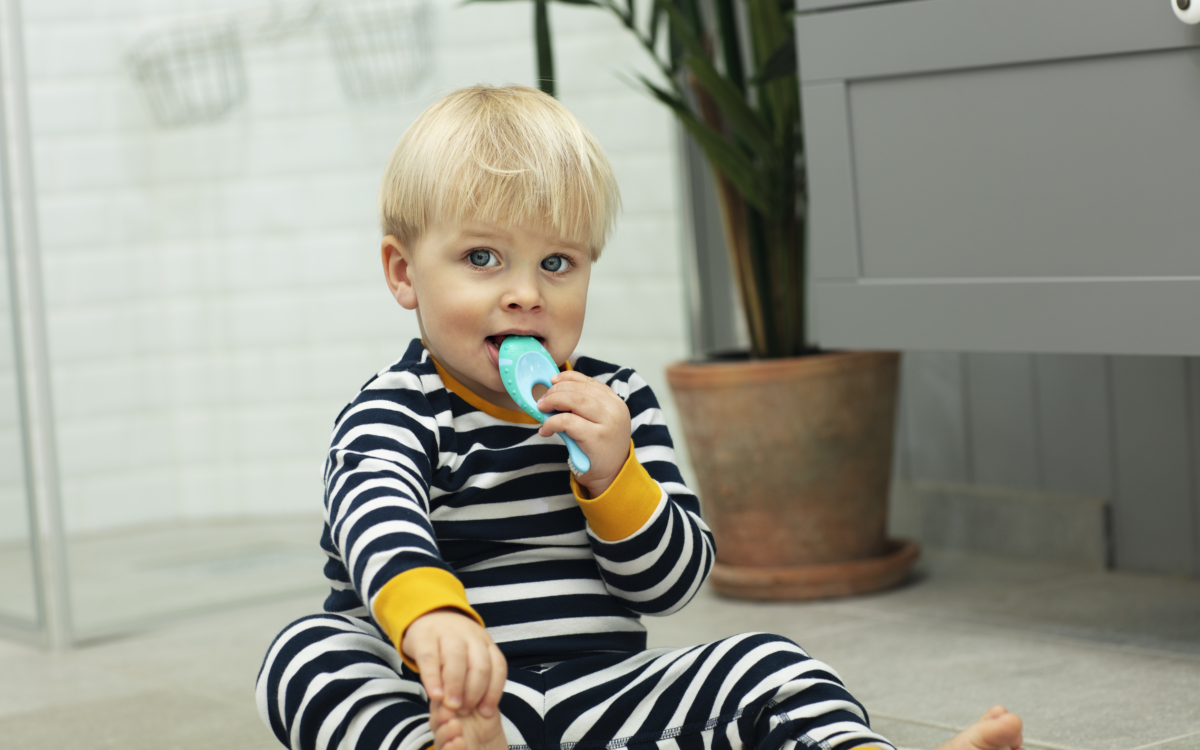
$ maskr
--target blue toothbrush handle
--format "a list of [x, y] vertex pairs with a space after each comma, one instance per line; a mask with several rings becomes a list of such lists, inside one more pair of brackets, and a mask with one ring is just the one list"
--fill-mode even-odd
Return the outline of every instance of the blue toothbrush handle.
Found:
[[558, 433], [565, 443], [567, 447], [570, 460], [578, 474], [585, 474], [590, 468], [590, 460], [574, 440], [565, 433]]

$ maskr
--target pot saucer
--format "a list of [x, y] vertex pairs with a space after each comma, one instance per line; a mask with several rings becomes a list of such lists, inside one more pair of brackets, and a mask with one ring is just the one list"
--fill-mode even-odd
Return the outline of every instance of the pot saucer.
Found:
[[915, 541], [900, 539], [888, 539], [885, 553], [878, 557], [839, 563], [813, 565], [798, 567], [754, 567], [729, 565], [716, 562], [708, 579], [715, 591], [724, 596], [745, 599], [792, 601], [838, 598], [868, 593], [894, 587], [905, 581], [921, 550]]

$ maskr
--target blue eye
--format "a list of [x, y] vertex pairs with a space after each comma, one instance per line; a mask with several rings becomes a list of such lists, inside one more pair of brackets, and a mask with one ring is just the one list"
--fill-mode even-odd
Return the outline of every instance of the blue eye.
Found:
[[492, 252], [485, 249], [475, 249], [470, 252], [467, 259], [474, 265], [480, 267], [493, 266], [498, 264]]
[[569, 262], [565, 257], [556, 255], [548, 257], [541, 262], [541, 267], [545, 270], [549, 272], [555, 273], [563, 271], [568, 267]]

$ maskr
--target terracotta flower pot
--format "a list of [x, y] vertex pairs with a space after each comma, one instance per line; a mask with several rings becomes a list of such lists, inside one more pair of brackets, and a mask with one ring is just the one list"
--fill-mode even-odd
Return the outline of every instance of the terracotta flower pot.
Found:
[[748, 599], [805, 599], [852, 595], [891, 586], [903, 582], [919, 552], [914, 543], [887, 540], [886, 524], [900, 355], [888, 352], [847, 352], [774, 360], [674, 364], [667, 371], [693, 463], [705, 516], [715, 535], [718, 558], [710, 580], [719, 593]]

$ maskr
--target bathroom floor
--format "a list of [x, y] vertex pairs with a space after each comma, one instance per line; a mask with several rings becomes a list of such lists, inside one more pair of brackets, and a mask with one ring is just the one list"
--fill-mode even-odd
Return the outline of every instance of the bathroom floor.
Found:
[[[804, 604], [763, 604], [721, 599], [706, 590], [680, 615], [648, 622], [651, 646], [687, 645], [746, 630], [772, 631], [794, 638], [816, 658], [831, 663], [870, 712], [874, 726], [903, 748], [932, 748], [997, 702], [1020, 714], [1026, 720], [1026, 747], [1055, 750], [1180, 750], [1200, 748], [1200, 582], [1102, 572], [1072, 567], [927, 551], [911, 584], [891, 592], [849, 600]], [[286, 622], [319, 607], [321, 595], [314, 591], [158, 624], [145, 632], [98, 641], [66, 653], [48, 653], [11, 641], [0, 642], [0, 745], [29, 750], [69, 747], [79, 750], [265, 750], [278, 746], [258, 719], [253, 698], [253, 680], [267, 644]]]

